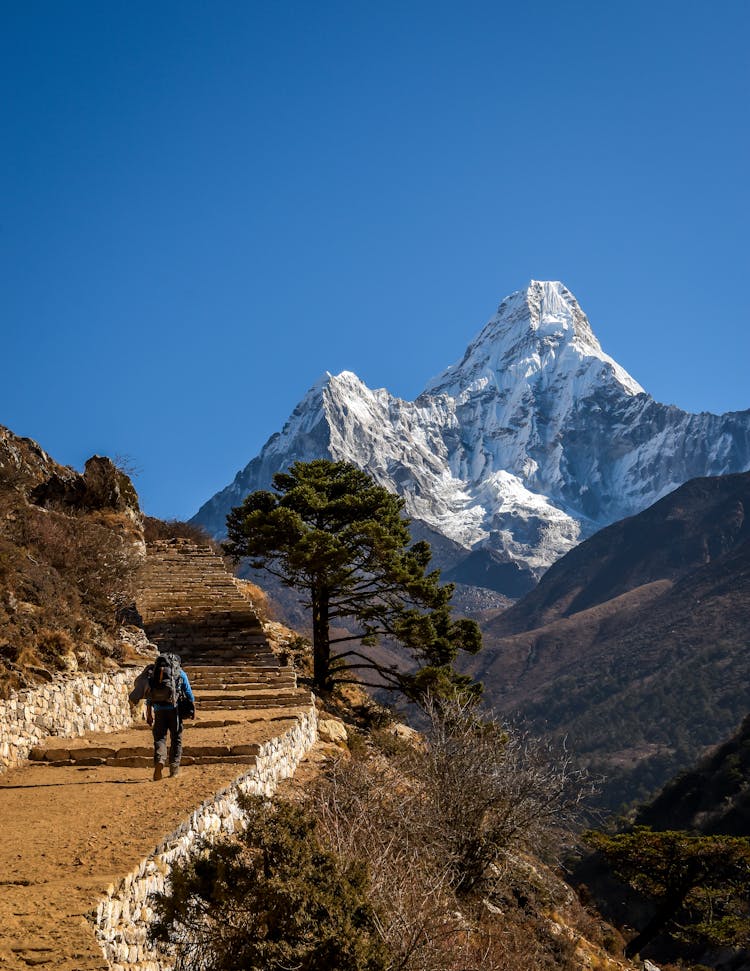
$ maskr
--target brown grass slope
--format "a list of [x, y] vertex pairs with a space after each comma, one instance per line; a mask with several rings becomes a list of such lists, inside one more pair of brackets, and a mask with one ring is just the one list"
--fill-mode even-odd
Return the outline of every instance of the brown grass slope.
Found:
[[549, 569], [535, 589], [497, 619], [490, 631], [497, 636], [538, 628], [560, 617], [568, 617], [655, 580], [675, 580], [719, 557], [750, 536], [750, 477], [749, 473], [693, 479], [638, 515], [611, 524], [572, 550]]
[[117, 610], [129, 602], [133, 577], [143, 540], [142, 521], [137, 495], [128, 477], [108, 459], [95, 456], [88, 461], [83, 475], [54, 461], [32, 439], [20, 438], [0, 425], [0, 693], [48, 678], [58, 669], [101, 668], [119, 649]]
[[526, 598], [484, 628], [485, 648], [472, 665], [472, 673], [484, 681], [488, 698], [502, 710], [520, 712], [537, 729], [565, 735], [586, 761], [607, 776], [601, 800], [609, 809], [649, 795], [711, 747], [727, 737], [749, 709], [748, 688], [750, 672], [750, 526], [750, 473], [692, 481], [641, 514], [603, 530], [559, 561]]

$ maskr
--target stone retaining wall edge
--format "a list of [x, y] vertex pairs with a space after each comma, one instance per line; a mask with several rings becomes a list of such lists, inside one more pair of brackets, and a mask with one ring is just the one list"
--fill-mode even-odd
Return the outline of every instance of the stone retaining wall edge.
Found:
[[309, 708], [286, 733], [263, 744], [254, 767], [205, 802], [115, 887], [111, 885], [92, 917], [94, 932], [111, 971], [169, 971], [173, 965], [168, 957], [149, 946], [148, 932], [154, 914], [148, 898], [163, 891], [171, 869], [176, 862], [185, 860], [218, 835], [235, 833], [244, 826], [238, 798], [241, 793], [272, 797], [280, 781], [291, 776], [301, 760], [317, 739], [317, 713], [313, 702]]
[[8, 699], [0, 700], [0, 775], [23, 762], [35, 746], [48, 736], [79, 737], [90, 731], [115, 731], [132, 726], [128, 696], [135, 674], [133, 670], [124, 669], [112, 672], [59, 675], [51, 682], [32, 688], [13, 693]]

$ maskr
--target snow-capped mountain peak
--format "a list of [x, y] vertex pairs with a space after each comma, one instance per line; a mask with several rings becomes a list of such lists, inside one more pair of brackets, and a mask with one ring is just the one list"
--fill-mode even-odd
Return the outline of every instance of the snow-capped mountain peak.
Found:
[[602, 350], [586, 316], [572, 293], [561, 282], [532, 280], [526, 289], [516, 291], [502, 301], [496, 313], [470, 345], [461, 361], [450, 367], [426, 386], [425, 394], [441, 393], [462, 398], [490, 384], [499, 388], [517, 388], [519, 383], [534, 384], [538, 375], [544, 375], [548, 385], [588, 378], [588, 383], [597, 381], [602, 368], [606, 368], [629, 394], [643, 393], [643, 387]]
[[427, 385], [425, 390], [413, 403], [394, 397], [384, 388], [372, 390], [351, 371], [324, 375], [309, 390], [287, 421], [229, 486], [206, 503], [193, 519], [216, 535], [224, 535], [226, 513], [254, 489], [270, 487], [273, 474], [297, 462], [321, 457], [352, 462], [404, 498], [406, 511], [433, 540], [437, 533], [458, 556], [485, 550], [498, 562], [533, 578], [583, 538], [609, 522], [639, 512], [689, 478], [747, 470], [750, 465], [750, 411], [723, 416], [690, 414], [656, 403], [631, 376], [603, 351], [586, 317], [572, 293], [561, 282], [535, 281], [509, 296], [456, 363]]

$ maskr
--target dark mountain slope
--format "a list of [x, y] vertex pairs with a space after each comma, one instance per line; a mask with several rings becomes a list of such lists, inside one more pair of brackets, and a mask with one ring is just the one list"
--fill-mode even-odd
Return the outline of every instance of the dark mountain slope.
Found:
[[[730, 733], [750, 707], [750, 539], [745, 511], [750, 500], [750, 476], [746, 474], [689, 483], [641, 515], [606, 529], [563, 558], [531, 594], [485, 628], [485, 651], [475, 659], [471, 671], [485, 682], [487, 696], [502, 710], [521, 712], [539, 730], [568, 735], [571, 746], [607, 777], [602, 801], [611, 808], [646, 797]], [[539, 616], [556, 618], [538, 627], [532, 627]], [[522, 632], [503, 636], [508, 627]], [[573, 612], [573, 605], [594, 604]]]
[[655, 580], [674, 580], [715, 559], [750, 535], [750, 472], [732, 475], [694, 479], [639, 514], [605, 528], [574, 549], [550, 568], [533, 591], [499, 618], [492, 628], [492, 635], [501, 636], [540, 627], [562, 617], [568, 617]]
[[695, 768], [680, 775], [666, 786], [654, 801], [639, 811], [636, 822], [657, 829], [673, 828], [698, 831], [708, 835], [719, 834], [750, 836], [750, 716], [748, 716], [734, 735], [699, 763]]
[[[670, 781], [651, 802], [640, 807], [631, 822], [637, 826], [647, 826], [656, 831], [682, 830], [698, 835], [750, 836], [750, 715], [734, 734], [691, 768]], [[588, 853], [573, 867], [573, 884], [584, 884], [603, 915], [621, 929], [625, 926], [643, 928], [655, 912], [654, 904], [630, 886], [618, 881], [599, 853]], [[690, 967], [715, 968], [719, 971], [748, 971], [750, 967], [750, 950], [746, 947], [712, 947], [697, 942], [690, 945], [664, 932], [652, 941], [645, 953], [661, 964], [678, 960], [687, 961]]]

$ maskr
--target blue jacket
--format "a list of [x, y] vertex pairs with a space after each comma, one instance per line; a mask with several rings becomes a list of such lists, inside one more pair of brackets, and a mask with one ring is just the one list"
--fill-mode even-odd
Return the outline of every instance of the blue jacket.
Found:
[[[188, 677], [185, 671], [181, 669], [180, 672], [180, 677], [182, 681], [182, 691], [189, 700], [194, 703], [195, 701]], [[175, 708], [176, 706], [164, 703], [153, 703], [147, 700], [147, 704], [155, 710], [166, 710]]]

